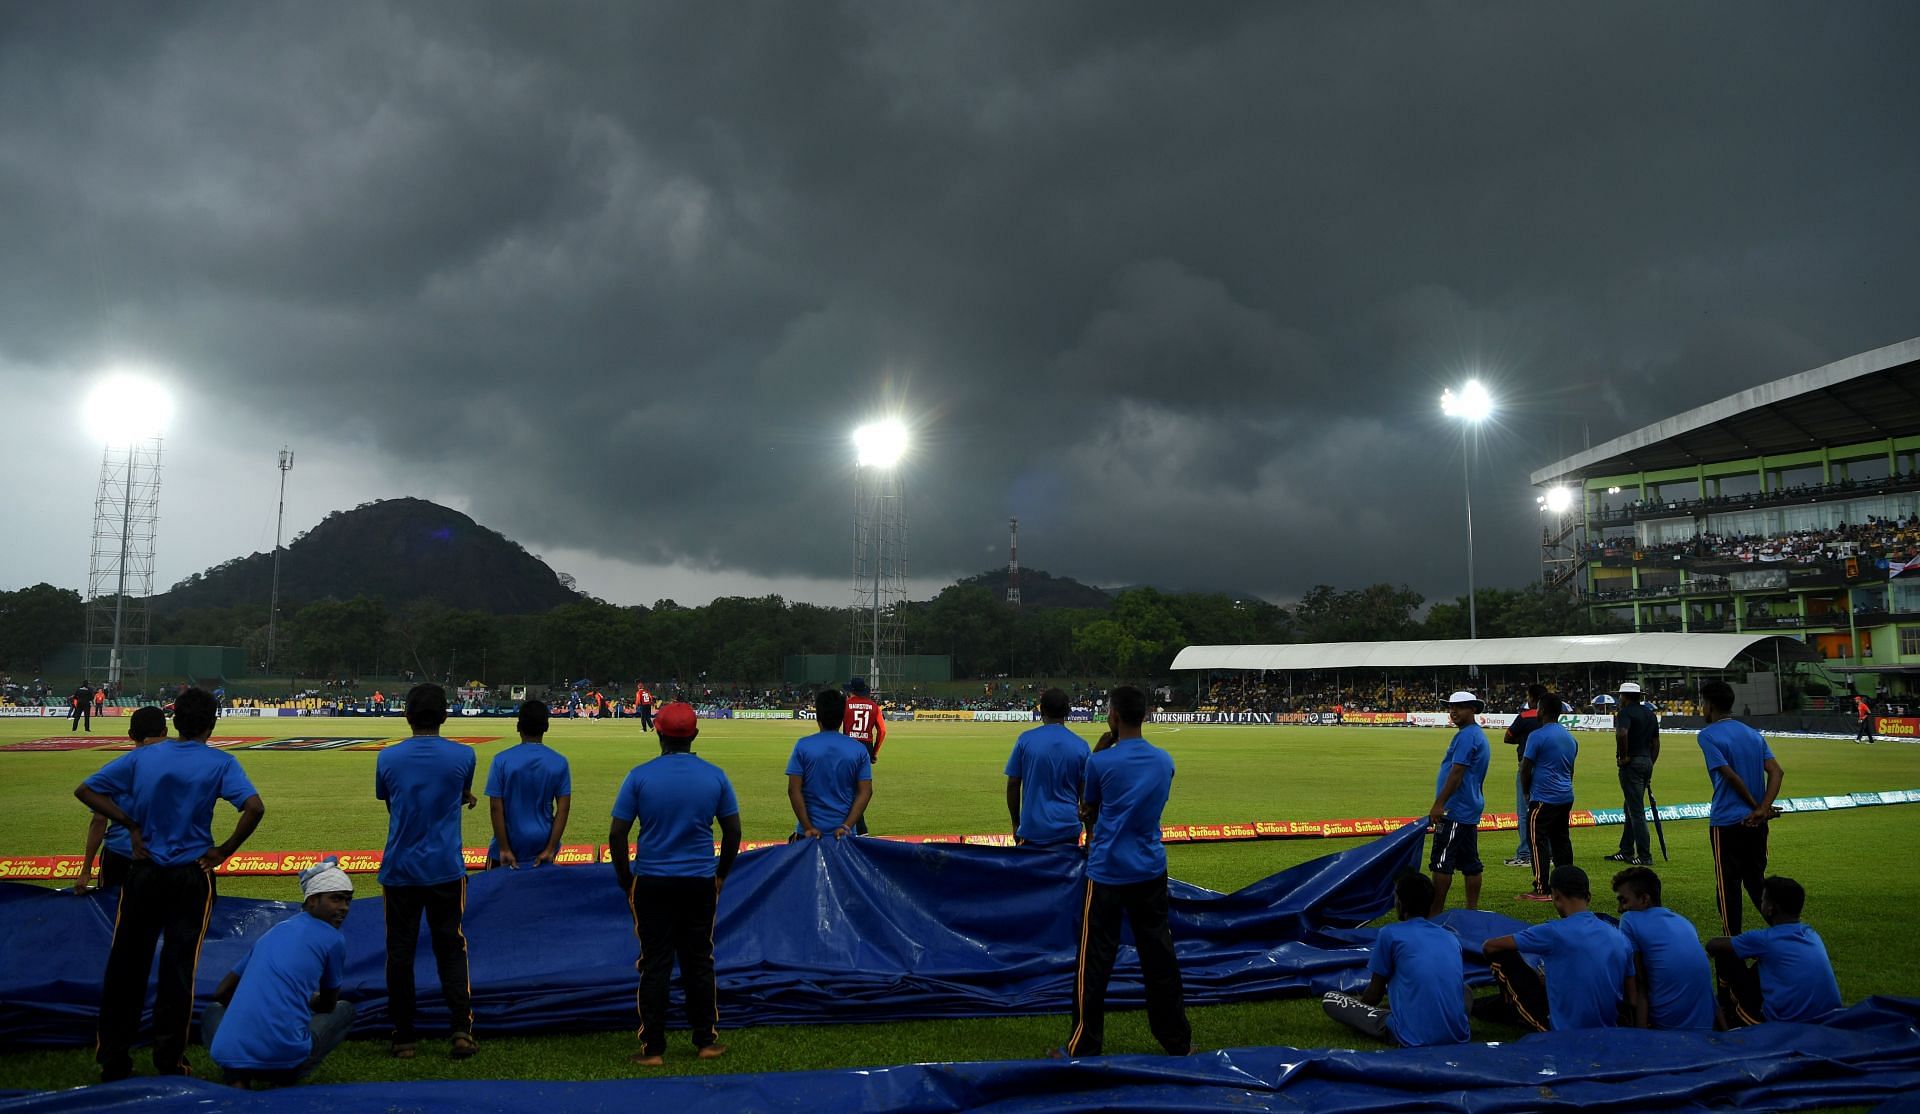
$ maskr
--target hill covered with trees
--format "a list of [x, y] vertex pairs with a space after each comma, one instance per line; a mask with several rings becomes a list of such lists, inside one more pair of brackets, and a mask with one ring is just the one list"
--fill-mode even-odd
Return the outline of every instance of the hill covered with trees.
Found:
[[[540, 613], [581, 598], [552, 568], [511, 540], [456, 511], [422, 499], [402, 498], [366, 503], [350, 511], [336, 511], [287, 546], [281, 558], [280, 591], [283, 613], [311, 601], [364, 597], [394, 605], [433, 600], [452, 608], [507, 614]], [[270, 597], [274, 555], [256, 552], [186, 578], [152, 600], [155, 615], [262, 603]]]

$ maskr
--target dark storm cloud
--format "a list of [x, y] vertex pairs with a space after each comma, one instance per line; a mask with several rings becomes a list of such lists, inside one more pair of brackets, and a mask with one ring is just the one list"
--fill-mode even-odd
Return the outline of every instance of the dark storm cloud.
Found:
[[1498, 387], [1506, 413], [1473, 457], [1482, 583], [1519, 584], [1538, 573], [1529, 471], [1595, 442], [1737, 389], [1919, 333], [1915, 47], [1920, 16], [1906, 6], [1392, 6], [890, 4], [8, 6], [0, 15], [0, 362], [72, 373], [119, 351], [143, 352], [246, 421], [369, 444], [393, 472], [465, 487], [475, 516], [507, 533], [641, 563], [683, 562], [746, 574], [840, 576], [848, 555], [848, 429], [890, 399], [916, 416], [922, 440], [910, 473], [914, 569], [966, 574], [996, 562], [1007, 514], [1019, 514], [1029, 563], [1091, 580], [1297, 593], [1316, 581], [1406, 580], [1434, 596], [1461, 589], [1460, 436], [1435, 414], [1440, 387], [1479, 371]]

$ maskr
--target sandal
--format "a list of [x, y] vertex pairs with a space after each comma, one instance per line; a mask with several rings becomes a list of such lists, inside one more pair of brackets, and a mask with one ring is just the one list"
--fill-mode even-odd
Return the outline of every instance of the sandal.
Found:
[[450, 1050], [450, 1057], [456, 1060], [470, 1058], [478, 1052], [478, 1044], [470, 1034], [463, 1032], [456, 1032], [451, 1035]]
[[414, 1042], [407, 1042], [393, 1041], [390, 1047], [390, 1054], [393, 1059], [410, 1060], [416, 1057], [416, 1046]]

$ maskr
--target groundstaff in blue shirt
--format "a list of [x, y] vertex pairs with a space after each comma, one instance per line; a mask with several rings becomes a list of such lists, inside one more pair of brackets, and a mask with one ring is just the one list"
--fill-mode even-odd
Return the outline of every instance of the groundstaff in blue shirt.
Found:
[[[719, 1058], [727, 1049], [718, 1042], [713, 936], [718, 897], [738, 852], [742, 832], [735, 793], [725, 772], [690, 751], [698, 732], [695, 708], [679, 701], [662, 706], [653, 721], [662, 754], [630, 771], [614, 804], [608, 842], [617, 879], [628, 901], [640, 947], [639, 1029], [640, 1049], [630, 1061], [647, 1067], [664, 1064], [671, 971], [677, 956], [693, 1043], [701, 1060]], [[629, 867], [628, 838], [636, 820], [640, 825], [634, 864]], [[716, 861], [712, 829], [718, 822], [722, 844]], [[864, 756], [865, 749], [847, 739]]]
[[1150, 1030], [1168, 1054], [1185, 1055], [1192, 1051], [1192, 1034], [1185, 1011], [1181, 977], [1168, 921], [1167, 864], [1161, 837], [1161, 819], [1176, 768], [1170, 755], [1144, 740], [1141, 730], [1149, 707], [1143, 691], [1124, 685], [1110, 692], [1107, 736], [1089, 759], [1081, 798], [1095, 825], [1089, 843], [1073, 1001], [1072, 1030], [1065, 1046], [1052, 1052], [1055, 1057], [1096, 1056], [1103, 1051], [1105, 996], [1119, 944], [1123, 916], [1131, 928], [1142, 969]]
[[1020, 734], [1006, 765], [1007, 802], [1017, 844], [1045, 847], [1077, 847], [1081, 835], [1080, 796], [1090, 752], [1087, 743], [1065, 725], [1072, 709], [1066, 692], [1051, 687], [1040, 696], [1039, 709], [1043, 725]]
[[1836, 977], [1822, 938], [1800, 919], [1805, 903], [1805, 889], [1792, 879], [1775, 876], [1764, 879], [1759, 908], [1769, 927], [1708, 941], [1707, 949], [1713, 958], [1720, 986], [1723, 1018], [1729, 1028], [1769, 1021], [1814, 1022], [1843, 1007]]
[[1661, 905], [1661, 880], [1653, 870], [1636, 865], [1616, 874], [1611, 882], [1619, 908], [1619, 930], [1633, 948], [1636, 988], [1634, 1011], [1637, 1027], [1682, 1030], [1711, 1030], [1715, 1027], [1714, 978], [1705, 952], [1693, 923]]
[[236, 967], [223, 978], [202, 1017], [201, 1030], [210, 1055], [230, 1084], [291, 1084], [304, 1078], [346, 1038], [356, 1012], [352, 1003], [339, 999], [346, 962], [345, 940], [341, 930], [352, 902], [352, 882], [331, 857], [301, 873], [303, 910], [265, 933]]
[[1397, 922], [1380, 928], [1369, 956], [1370, 983], [1358, 997], [1331, 991], [1323, 997], [1323, 1008], [1329, 1017], [1370, 1036], [1409, 1047], [1466, 1043], [1471, 1037], [1461, 940], [1452, 932], [1428, 919], [1436, 887], [1423, 875], [1409, 872], [1395, 883]]
[[[99, 860], [98, 887], [115, 888], [124, 884], [133, 861], [130, 837], [126, 828], [95, 812], [90, 817], [83, 861], [72, 892], [81, 896], [93, 888], [95, 859]], [[128, 737], [136, 748], [167, 740], [168, 734], [165, 713], [159, 707], [145, 706], [135, 710], [129, 718]], [[124, 811], [129, 801], [117, 801]]]
[[1526, 818], [1532, 850], [1533, 887], [1530, 893], [1519, 896], [1524, 900], [1550, 901], [1549, 880], [1553, 867], [1572, 864], [1572, 848], [1569, 827], [1574, 794], [1573, 781], [1578, 744], [1569, 731], [1557, 721], [1565, 706], [1557, 694], [1547, 693], [1539, 703], [1539, 724], [1527, 735], [1520, 776], [1528, 791], [1529, 804]]
[[[1618, 929], [1589, 911], [1590, 891], [1587, 875], [1579, 867], [1556, 866], [1549, 882], [1551, 897], [1560, 919], [1536, 925], [1515, 934], [1486, 940], [1482, 948], [1504, 999], [1521, 1024], [1539, 1031], [1617, 1027], [1621, 1022], [1621, 1005], [1635, 993], [1632, 947]], [[1527, 954], [1544, 960], [1545, 979], [1526, 961]]]
[[[79, 786], [75, 795], [92, 810], [127, 829], [132, 862], [120, 893], [118, 914], [102, 987], [96, 1055], [104, 1081], [127, 1078], [132, 1070], [130, 1050], [140, 1024], [156, 942], [163, 938], [153, 1012], [155, 1069], [162, 1075], [188, 1073], [184, 1054], [192, 1012], [194, 972], [216, 894], [213, 872], [245, 842], [265, 814], [263, 804], [235, 757], [206, 745], [217, 722], [217, 707], [210, 693], [191, 687], [176, 697], [174, 722], [177, 738], [141, 747], [110, 763]], [[210, 831], [216, 801], [225, 800], [241, 811], [232, 836], [216, 847]]]
[[1732, 717], [1734, 694], [1731, 686], [1720, 680], [1704, 684], [1700, 691], [1702, 710], [1706, 723], [1697, 736], [1712, 783], [1712, 806], [1709, 821], [1710, 844], [1715, 864], [1716, 896], [1725, 936], [1739, 935], [1744, 921], [1740, 892], [1743, 888], [1758, 909], [1767, 866], [1769, 821], [1779, 814], [1773, 804], [1783, 784], [1784, 771], [1759, 732]]
[[471, 997], [467, 943], [462, 930], [467, 881], [461, 838], [461, 810], [478, 804], [471, 792], [476, 763], [473, 750], [437, 734], [447, 715], [446, 692], [438, 684], [421, 684], [408, 691], [406, 715], [413, 737], [379, 752], [376, 762], [376, 796], [388, 805], [389, 831], [380, 873], [386, 916], [388, 1011], [392, 1026], [391, 1052], [396, 1058], [411, 1059], [416, 1052], [414, 963], [421, 920], [425, 915], [450, 1024], [450, 1056], [462, 1060], [478, 1051], [472, 1032]]
[[797, 741], [787, 767], [789, 800], [796, 817], [796, 827], [790, 839], [817, 838], [829, 831], [838, 839], [856, 833], [873, 794], [871, 758], [865, 745], [840, 732], [847, 706], [845, 695], [836, 689], [825, 689], [816, 696], [815, 704], [818, 732]]
[[1466, 877], [1465, 908], [1477, 909], [1484, 869], [1478, 852], [1477, 831], [1482, 815], [1484, 781], [1490, 765], [1490, 746], [1476, 718], [1485, 706], [1473, 692], [1457, 691], [1448, 700], [1448, 711], [1455, 730], [1436, 776], [1435, 796], [1428, 815], [1433, 825], [1432, 854], [1429, 868], [1433, 873], [1433, 898], [1429, 914], [1438, 915], [1442, 910], [1455, 872]]
[[516, 726], [521, 742], [497, 753], [491, 762], [484, 793], [490, 798], [490, 819], [494, 837], [488, 848], [489, 868], [540, 867], [552, 863], [562, 842], [570, 810], [571, 786], [570, 765], [564, 756], [546, 746], [543, 740], [551, 721], [547, 703], [531, 699], [521, 704]]

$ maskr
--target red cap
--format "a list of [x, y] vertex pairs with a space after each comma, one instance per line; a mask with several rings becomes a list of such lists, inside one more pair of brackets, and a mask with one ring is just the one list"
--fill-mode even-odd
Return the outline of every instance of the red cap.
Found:
[[684, 702], [672, 702], [663, 706], [655, 715], [655, 729], [658, 734], [676, 738], [690, 738], [697, 734], [697, 714], [693, 706]]

